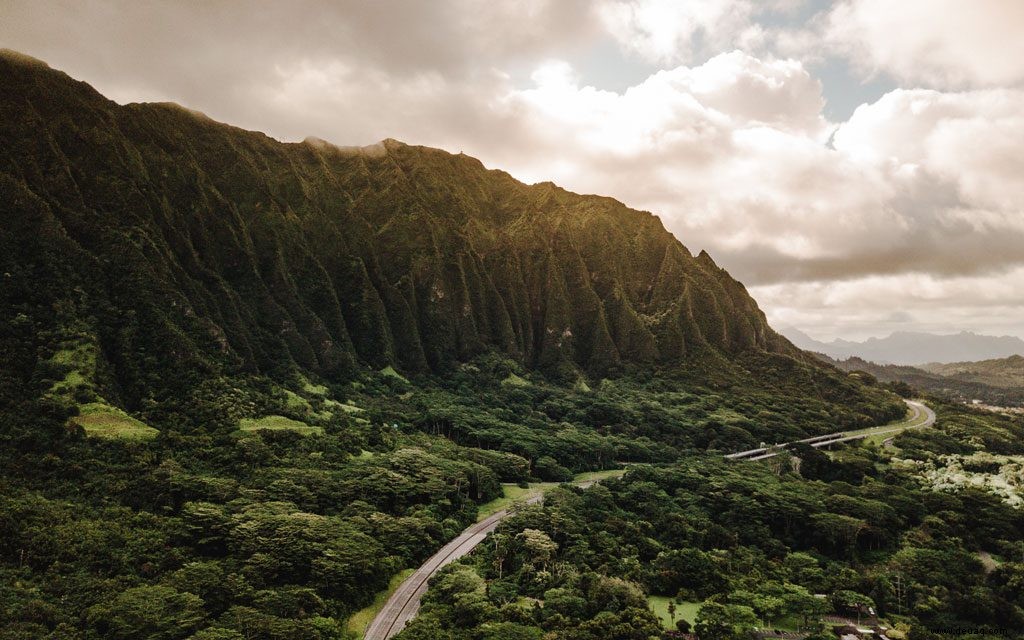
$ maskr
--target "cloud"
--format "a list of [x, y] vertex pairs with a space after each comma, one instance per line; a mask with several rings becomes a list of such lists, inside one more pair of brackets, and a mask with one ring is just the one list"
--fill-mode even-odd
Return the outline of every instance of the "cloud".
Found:
[[[1024, 221], [1020, 215], [1024, 199], [1024, 156], [1021, 152], [1024, 134], [1024, 90], [997, 89], [979, 91], [948, 93], [926, 90], [899, 90], [891, 92], [875, 103], [860, 107], [835, 135], [835, 148], [863, 161], [892, 163], [896, 170], [906, 172], [929, 171], [946, 183], [953, 185], [965, 202], [990, 213], [1007, 212], [1012, 219], [1004, 222]], [[977, 220], [984, 226], [986, 222], [980, 215]]]
[[[621, 94], [580, 85], [565, 63], [545, 68], [535, 75], [536, 87], [511, 92], [507, 100], [524, 128], [545, 141], [543, 154], [502, 157], [500, 164], [529, 179], [552, 179], [575, 190], [613, 194], [627, 203], [659, 213], [686, 244], [707, 248], [738, 276], [748, 283], [849, 279], [871, 274], [930, 272], [947, 276], [1003, 272], [1024, 261], [1023, 160], [1014, 150], [1024, 143], [1024, 127], [1017, 113], [1024, 113], [1024, 93], [1006, 90], [950, 94], [931, 91], [893, 91], [874, 104], [861, 107], [849, 121], [835, 127], [823, 119], [820, 86], [795, 60], [766, 61], [735, 52], [714, 57], [703, 65], [659, 72]], [[833, 146], [824, 144], [833, 131]]]
[[58, 0], [42, 3], [25, 0], [9, 0], [4, 3], [4, 18], [0, 23], [0, 37], [5, 45], [37, 56], [75, 75], [95, 83], [110, 96], [121, 101], [172, 99], [226, 118], [263, 107], [245, 104], [252, 90], [276, 81], [276, 71], [302, 65], [327, 68], [345, 65], [385, 75], [392, 86], [433, 73], [451, 82], [472, 82], [499, 67], [532, 66], [546, 57], [569, 54], [587, 48], [602, 28], [595, 12], [586, 0], [451, 0], [436, 3], [377, 0], [373, 2], [305, 0], [284, 3], [271, 0], [258, 0], [243, 7], [228, 0], [193, 3], [121, 2], [110, 0]]
[[945, 278], [919, 273], [868, 277], [837, 282], [816, 282], [781, 284], [752, 287], [749, 291], [767, 311], [770, 323], [775, 327], [795, 326], [826, 339], [837, 337], [860, 339], [908, 329], [941, 333], [953, 333], [967, 328], [990, 335], [1021, 335], [1020, 319], [1024, 314], [1024, 268], [1017, 268], [999, 278], [966, 276]]
[[902, 0], [895, 2], [884, 0], [844, 0], [832, 9], [825, 24], [825, 39], [840, 51], [850, 56], [867, 72], [887, 72], [902, 81], [942, 88], [985, 87], [1020, 84], [1024, 79], [1024, 41], [1019, 30], [1024, 21], [1024, 3], [1013, 0]]
[[[528, 182], [551, 180], [575, 191], [610, 195], [657, 215], [693, 251], [703, 248], [753, 290], [774, 318], [795, 317], [823, 327], [830, 311], [862, 326], [887, 326], [899, 287], [918, 287], [946, 306], [907, 299], [907, 311], [921, 324], [941, 311], [975, 329], [993, 321], [987, 308], [1022, 316], [1016, 306], [996, 307], [967, 295], [984, 310], [970, 323], [968, 305], [950, 302], [966, 290], [1005, 292], [1007, 282], [1018, 285], [1024, 254], [1024, 92], [1008, 86], [970, 91], [899, 89], [857, 109], [846, 122], [830, 122], [825, 116], [822, 84], [805, 61], [823, 50], [821, 32], [868, 67], [900, 75], [890, 57], [946, 82], [1001, 82], [1024, 56], [1006, 56], [984, 72], [963, 72], [908, 34], [905, 50], [867, 51], [880, 30], [859, 25], [858, 20], [892, 21], [919, 4], [911, 0], [867, 16], [868, 0], [846, 1], [788, 40], [799, 57], [778, 58], [765, 51], [786, 34], [756, 22], [765, 5], [738, 0], [685, 3], [562, 0], [413, 2], [263, 3], [243, 12], [227, 1], [197, 4], [125, 3], [103, 1], [40, 3], [13, 0], [0, 26], [0, 39], [96, 85], [117, 100], [172, 99], [219, 119], [292, 141], [313, 135], [338, 144], [368, 144], [387, 137], [469, 153]], [[591, 87], [577, 72], [577, 62], [597, 49], [616, 51], [616, 43], [633, 55], [660, 62], [662, 69], [636, 77], [622, 92]], [[990, 48], [979, 45], [977, 60], [957, 63], [972, 70]], [[874, 299], [890, 307], [876, 313], [861, 308]], [[833, 27], [844, 10], [851, 19], [845, 32]], [[922, 26], [922, 33], [937, 33], [939, 18]], [[845, 302], [822, 306], [840, 294]]]
[[[747, 0], [707, 0], [700, 2], [680, 2], [673, 0], [610, 0], [600, 4], [598, 14], [605, 27], [625, 49], [652, 62], [663, 64], [676, 64], [689, 61], [704, 50], [720, 50], [734, 47], [745, 38], [756, 37], [757, 29], [752, 24], [753, 4]], [[698, 47], [696, 40], [702, 41]]]

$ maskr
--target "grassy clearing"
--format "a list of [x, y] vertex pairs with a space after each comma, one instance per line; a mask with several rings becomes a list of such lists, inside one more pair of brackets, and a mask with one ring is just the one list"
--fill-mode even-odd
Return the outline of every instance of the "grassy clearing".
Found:
[[318, 385], [311, 383], [307, 378], [302, 378], [303, 387], [303, 391], [312, 395], [325, 396], [328, 392], [328, 388], [324, 385]]
[[489, 502], [483, 504], [478, 507], [478, 522], [504, 509], [508, 509], [515, 504], [524, 502], [534, 497], [542, 494], [547, 490], [559, 485], [556, 483], [546, 482], [544, 483], [531, 483], [528, 488], [523, 488], [514, 484], [506, 483], [502, 484], [504, 495]]
[[385, 376], [392, 377], [407, 383], [410, 382], [406, 378], [396, 371], [393, 367], [389, 365], [381, 370], [380, 373]]
[[55, 393], [59, 394], [66, 393], [70, 393], [74, 391], [78, 388], [88, 384], [88, 381], [79, 370], [72, 370], [65, 375], [64, 379], [55, 383], [50, 389], [51, 393]]
[[85, 372], [88, 375], [94, 374], [96, 367], [97, 350], [94, 344], [83, 342], [71, 348], [66, 348], [58, 350], [51, 358], [51, 362], [62, 365], [74, 367]]
[[882, 433], [869, 436], [861, 440], [862, 445], [867, 446], [874, 446], [881, 447], [885, 441], [893, 438], [900, 434], [897, 432], [892, 433]]
[[307, 413], [311, 412], [311, 406], [308, 401], [297, 394], [289, 390], [284, 390], [286, 401], [285, 405], [288, 410], [298, 413]]
[[80, 414], [70, 419], [72, 423], [82, 426], [87, 436], [116, 439], [135, 440], [148, 440], [157, 436], [159, 431], [132, 417], [118, 408], [99, 402], [93, 402], [80, 406]]
[[[524, 488], [512, 483], [503, 483], [503, 496], [478, 506], [478, 522], [499, 511], [509, 508], [515, 504], [524, 502], [536, 496], [541, 495], [548, 490], [559, 485], [561, 483], [549, 482], [542, 482], [538, 483], [530, 483], [528, 487]], [[625, 469], [614, 469], [577, 474], [573, 479], [573, 483], [588, 482], [593, 482], [613, 477], [619, 477], [625, 473]]]
[[324, 400], [324, 406], [333, 409], [338, 409], [347, 413], [358, 413], [363, 412], [366, 410], [347, 402], [345, 403], [339, 402], [335, 400]]
[[[670, 630], [675, 630], [676, 626], [668, 612], [668, 604], [675, 599], [665, 596], [648, 596], [649, 608], [659, 617], [665, 629]], [[702, 603], [689, 601], [676, 602], [675, 620], [685, 619], [693, 626], [699, 608]]]
[[89, 386], [95, 376], [97, 351], [95, 346], [90, 343], [82, 343], [73, 347], [61, 349], [54, 353], [50, 360], [53, 363], [70, 368], [63, 379], [54, 383], [50, 390], [51, 393], [62, 394], [70, 394], [81, 387]]
[[282, 416], [276, 415], [272, 415], [259, 418], [246, 418], [241, 420], [238, 428], [242, 431], [275, 430], [287, 430], [294, 431], [303, 435], [318, 434], [323, 432], [322, 427], [309, 425], [305, 423]]
[[514, 373], [510, 373], [502, 382], [503, 385], [511, 386], [522, 387], [530, 386], [532, 384], [529, 381]]
[[366, 630], [369, 625], [401, 583], [413, 573], [413, 569], [405, 569], [392, 577], [386, 590], [377, 593], [372, 604], [352, 615], [346, 623], [346, 630], [355, 634], [359, 638], [363, 638]]
[[612, 469], [610, 470], [606, 470], [580, 473], [575, 476], [573, 482], [594, 482], [610, 478], [620, 477], [625, 474], [626, 469]]

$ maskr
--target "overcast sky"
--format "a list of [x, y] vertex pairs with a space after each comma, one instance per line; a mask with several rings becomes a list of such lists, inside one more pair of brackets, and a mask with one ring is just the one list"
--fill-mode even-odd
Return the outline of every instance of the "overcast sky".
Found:
[[387, 137], [473, 155], [528, 182], [551, 180], [574, 191], [609, 195], [658, 215], [692, 253], [704, 249], [750, 289], [775, 326], [793, 325], [818, 338], [860, 338], [904, 329], [1024, 335], [1024, 0], [701, 0], [567, 0], [333, 1], [201, 2], [0, 0], [0, 44], [45, 60], [120, 102], [173, 100], [221, 120], [291, 141], [316, 136], [341, 145], [368, 144]]

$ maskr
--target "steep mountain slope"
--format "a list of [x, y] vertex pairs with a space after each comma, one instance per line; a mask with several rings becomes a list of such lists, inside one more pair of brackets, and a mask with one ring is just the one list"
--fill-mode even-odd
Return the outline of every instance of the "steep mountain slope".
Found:
[[48, 319], [51, 331], [94, 339], [97, 376], [107, 376], [131, 402], [213, 371], [275, 372], [295, 366], [330, 377], [344, 377], [359, 367], [395, 367], [408, 372], [441, 372], [484, 351], [496, 350], [525, 365], [570, 380], [578, 370], [600, 376], [624, 366], [670, 363], [704, 348], [727, 354], [752, 349], [797, 354], [790, 344], [773, 332], [744, 288], [703, 253], [695, 258], [650, 214], [631, 210], [609, 198], [571, 194], [551, 184], [525, 185], [468, 157], [388, 140], [366, 148], [340, 148], [315, 140], [290, 145], [216, 122], [172, 104], [118, 105], [40, 62], [9, 52], [0, 57], [0, 198], [4, 203], [0, 250], [4, 311]]
[[[603, 197], [574, 195], [549, 184], [526, 186], [467, 157], [388, 141], [363, 149], [341, 149], [313, 139], [294, 145], [223, 125], [174, 105], [118, 105], [39, 62], [6, 52], [0, 61], [0, 514], [0, 564], [0, 637], [68, 639], [158, 637], [338, 640], [402, 568], [417, 566], [473, 521], [484, 503], [509, 499], [517, 483], [565, 481], [576, 474], [636, 463], [660, 465], [711, 449], [710, 455], [893, 420], [906, 410], [896, 396], [803, 354], [771, 330], [746, 290], [702, 253], [695, 258], [652, 216]], [[784, 513], [786, 522], [813, 522], [801, 507], [758, 506], [727, 483], [706, 479], [716, 495], [734, 495], [746, 506], [726, 515], [729, 523], [757, 522], [749, 513]], [[660, 527], [676, 541], [740, 539], [706, 519], [684, 529]], [[750, 557], [766, 557], [786, 548], [775, 541]], [[635, 540], [652, 540], [645, 525], [627, 532]]]

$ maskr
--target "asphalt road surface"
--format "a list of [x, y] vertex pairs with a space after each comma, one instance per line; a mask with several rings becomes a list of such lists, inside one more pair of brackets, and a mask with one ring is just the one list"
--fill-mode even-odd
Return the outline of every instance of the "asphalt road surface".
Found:
[[857, 440], [884, 434], [895, 434], [908, 429], [925, 428], [935, 423], [936, 417], [934, 411], [922, 403], [917, 401], [905, 400], [913, 413], [900, 424], [883, 426], [866, 429], [843, 432], [813, 437], [787, 443], [781, 443], [767, 447], [738, 452], [726, 455], [728, 459], [744, 461], [762, 460], [773, 457], [793, 444], [800, 442], [808, 444], [813, 447], [818, 448], [828, 445]]
[[[502, 510], [469, 527], [430, 558], [403, 582], [393, 594], [366, 630], [363, 640], [387, 640], [402, 630], [418, 611], [422, 597], [428, 588], [429, 579], [445, 566], [469, 553], [510, 514], [510, 510]], [[536, 504], [544, 498], [542, 494], [526, 500], [525, 504]], [[577, 483], [582, 489], [591, 486], [596, 481], [590, 480]]]
[[[427, 589], [430, 578], [446, 565], [468, 554], [478, 545], [510, 514], [509, 510], [502, 510], [469, 527], [433, 555], [400, 585], [365, 631], [364, 640], [387, 640], [400, 632], [417, 613], [423, 596]], [[935, 422], [935, 413], [922, 403], [908, 400], [907, 403], [914, 412], [902, 425], [886, 426], [857, 431], [836, 433], [797, 441], [806, 442], [815, 447], [865, 438], [880, 434], [897, 433], [909, 428], [921, 428], [929, 426]], [[777, 455], [779, 450], [793, 443], [784, 443], [776, 445], [727, 455], [727, 458], [738, 460], [759, 460]], [[535, 504], [544, 498], [540, 495], [526, 500], [525, 504]], [[591, 486], [596, 481], [584, 481], [576, 485], [585, 488]], [[924, 418], [918, 424], [923, 412]]]

